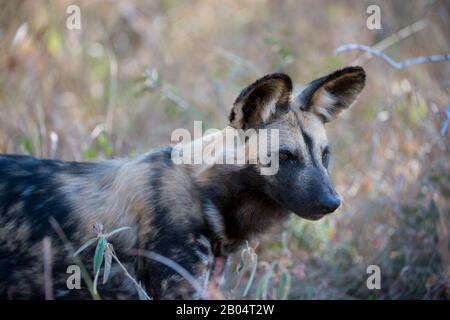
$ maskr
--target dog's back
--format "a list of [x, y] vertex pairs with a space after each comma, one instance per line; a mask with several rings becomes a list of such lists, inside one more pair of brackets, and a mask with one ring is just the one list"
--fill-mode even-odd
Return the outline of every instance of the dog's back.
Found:
[[[169, 257], [195, 275], [201, 264], [211, 261], [211, 250], [204, 234], [208, 233], [202, 214], [202, 200], [186, 168], [174, 166], [170, 159], [170, 148], [165, 148], [138, 158], [87, 163], [42, 160], [26, 156], [0, 156], [0, 296], [4, 298], [44, 298], [42, 239], [49, 236], [52, 241], [53, 263], [53, 279], [56, 298], [77, 298], [90, 295], [86, 290], [68, 290], [66, 284], [67, 277], [66, 268], [74, 262], [49, 221], [52, 216], [64, 231], [73, 247], [77, 248], [96, 235], [92, 231], [93, 224], [100, 222], [106, 232], [128, 225], [132, 230], [122, 232], [110, 239], [123, 263], [128, 266], [129, 272], [143, 281], [143, 285], [148, 287], [155, 297], [168, 296], [167, 291], [172, 285], [183, 281], [172, 270], [133, 255], [133, 248], [154, 251]], [[119, 270], [112, 270], [112, 280], [105, 286], [99, 286], [103, 297], [137, 298], [136, 291]], [[88, 270], [91, 270], [94, 246], [84, 253], [82, 260]], [[151, 275], [150, 270], [159, 270]]]
[[58, 173], [71, 169], [81, 171], [85, 170], [90, 165], [78, 164], [72, 164], [47, 160], [40, 160], [26, 156], [0, 156], [0, 287], [0, 296], [4, 298], [23, 298], [28, 297], [43, 298], [43, 286], [42, 239], [46, 236], [54, 235], [48, 220], [52, 215], [58, 221], [64, 224], [66, 232], [70, 232], [76, 228], [76, 220], [71, 215], [70, 209], [67, 202], [59, 187], [56, 177]]

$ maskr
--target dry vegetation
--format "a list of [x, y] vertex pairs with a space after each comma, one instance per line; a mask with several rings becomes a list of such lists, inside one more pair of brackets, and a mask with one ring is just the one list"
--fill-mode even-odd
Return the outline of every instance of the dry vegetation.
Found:
[[[253, 285], [247, 296], [256, 298], [325, 299], [335, 298], [390, 299], [405, 298], [446, 299], [450, 297], [450, 157], [449, 132], [439, 132], [449, 100], [450, 62], [421, 64], [397, 71], [380, 59], [353, 51], [333, 55], [336, 46], [348, 43], [359, 43], [373, 46], [400, 30], [422, 20], [424, 26], [403, 39], [396, 39], [383, 51], [398, 61], [416, 56], [448, 53], [450, 48], [449, 1], [381, 1], [383, 30], [370, 31], [366, 27], [368, 1], [180, 1], [176, 0], [142, 1], [4, 1], [0, 2], [0, 153], [18, 153], [69, 160], [81, 160], [131, 155], [168, 143], [172, 130], [179, 127], [192, 128], [192, 121], [201, 119], [211, 127], [224, 127], [232, 101], [243, 86], [266, 73], [285, 71], [301, 84], [341, 66], [358, 63], [364, 66], [368, 75], [366, 88], [354, 109], [329, 127], [334, 154], [331, 169], [337, 189], [345, 200], [339, 212], [319, 222], [306, 222], [293, 217], [286, 232], [258, 246], [258, 264]], [[71, 31], [66, 28], [66, 6], [80, 4], [82, 15], [82, 31]], [[372, 264], [380, 265], [382, 273], [382, 290], [369, 291], [366, 287], [366, 267]]]

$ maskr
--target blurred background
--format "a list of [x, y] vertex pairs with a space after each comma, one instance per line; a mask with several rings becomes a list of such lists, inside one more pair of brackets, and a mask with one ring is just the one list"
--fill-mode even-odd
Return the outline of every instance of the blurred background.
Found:
[[[240, 270], [248, 272], [224, 285], [223, 297], [295, 299], [448, 299], [450, 295], [450, 133], [446, 129], [449, 113], [450, 62], [428, 63], [397, 70], [378, 58], [354, 50], [334, 55], [334, 49], [343, 44], [358, 43], [377, 47], [397, 61], [413, 57], [450, 53], [450, 1], [293, 1], [202, 1], [182, 0], [126, 1], [14, 1], [0, 0], [0, 153], [30, 154], [41, 157], [69, 160], [87, 160], [135, 155], [169, 143], [172, 130], [182, 127], [193, 130], [193, 120], [204, 120], [204, 129], [225, 127], [231, 105], [242, 88], [265, 74], [280, 71], [288, 73], [298, 84], [304, 84], [337, 68], [354, 64], [361, 64], [367, 71], [366, 88], [354, 108], [328, 127], [333, 157], [330, 171], [344, 202], [339, 212], [315, 223], [292, 217], [285, 229], [261, 241], [255, 253], [249, 249], [242, 254]], [[366, 27], [367, 7], [376, 3], [381, 9], [381, 30], [370, 30]], [[366, 285], [368, 265], [378, 265], [381, 270], [381, 290], [369, 290]], [[66, 25], [68, 5], [80, 6], [81, 30], [69, 30]]]

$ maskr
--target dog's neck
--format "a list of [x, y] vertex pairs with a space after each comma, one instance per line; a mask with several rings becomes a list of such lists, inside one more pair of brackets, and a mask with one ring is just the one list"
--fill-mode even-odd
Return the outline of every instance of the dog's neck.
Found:
[[260, 234], [269, 232], [272, 226], [283, 221], [288, 215], [288, 210], [283, 208], [263, 191], [263, 180], [260, 175], [253, 170], [250, 166], [238, 169], [235, 167], [227, 165], [216, 165], [203, 172], [199, 178], [199, 184], [205, 197], [204, 203], [209, 204], [204, 213], [207, 220], [212, 225], [212, 229], [222, 234], [217, 237], [221, 239], [222, 252], [229, 253], [235, 250], [246, 241]]
[[[288, 211], [281, 206], [267, 194], [264, 177], [257, 171], [256, 167], [245, 163], [251, 163], [255, 154], [250, 152], [244, 136], [238, 134], [235, 128], [229, 126], [224, 129], [184, 144], [180, 144], [174, 147], [174, 154], [181, 155], [181, 158], [187, 156], [187, 160], [191, 160], [190, 171], [199, 186], [203, 200], [203, 213], [215, 239], [220, 239], [222, 250], [228, 253], [256, 235], [268, 232], [270, 227], [283, 220], [288, 216]], [[245, 162], [234, 162], [230, 164], [222, 160], [231, 154], [237, 157], [239, 148], [244, 148]], [[211, 150], [215, 150], [214, 155], [209, 163], [205, 163], [202, 157], [206, 154], [211, 154]], [[226, 139], [236, 133], [236, 140]]]

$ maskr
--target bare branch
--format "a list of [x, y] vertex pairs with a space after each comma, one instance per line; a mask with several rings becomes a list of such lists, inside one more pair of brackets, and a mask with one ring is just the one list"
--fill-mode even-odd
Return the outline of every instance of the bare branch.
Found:
[[445, 136], [446, 130], [447, 130], [450, 119], [450, 103], [445, 109], [443, 112], [444, 113], [444, 117], [441, 122], [440, 128], [440, 132], [441, 136]]
[[386, 38], [374, 45], [373, 48], [382, 51], [386, 49], [394, 44], [399, 42], [404, 39], [422, 30], [428, 26], [428, 22], [426, 19], [422, 19], [404, 28], [399, 31], [392, 34]]
[[396, 61], [381, 51], [370, 47], [365, 45], [357, 44], [348, 44], [340, 46], [334, 50], [334, 53], [337, 54], [345, 51], [356, 50], [367, 52], [382, 59], [390, 65], [396, 69], [403, 69], [410, 66], [420, 64], [432, 62], [450, 61], [450, 54], [437, 55], [427, 56], [422, 56], [404, 60], [400, 62]]
[[232, 52], [227, 50], [222, 47], [218, 46], [213, 47], [217, 53], [224, 58], [228, 60], [236, 65], [244, 67], [254, 72], [258, 72], [258, 68], [257, 67], [254, 63], [239, 56]]
[[[429, 24], [426, 19], [422, 19], [394, 33], [372, 46], [372, 48], [377, 50], [384, 51], [389, 47], [418, 32], [426, 28]], [[357, 65], [363, 63], [364, 61], [373, 57], [370, 53], [365, 53], [363, 57], [356, 58], [352, 65]]]

